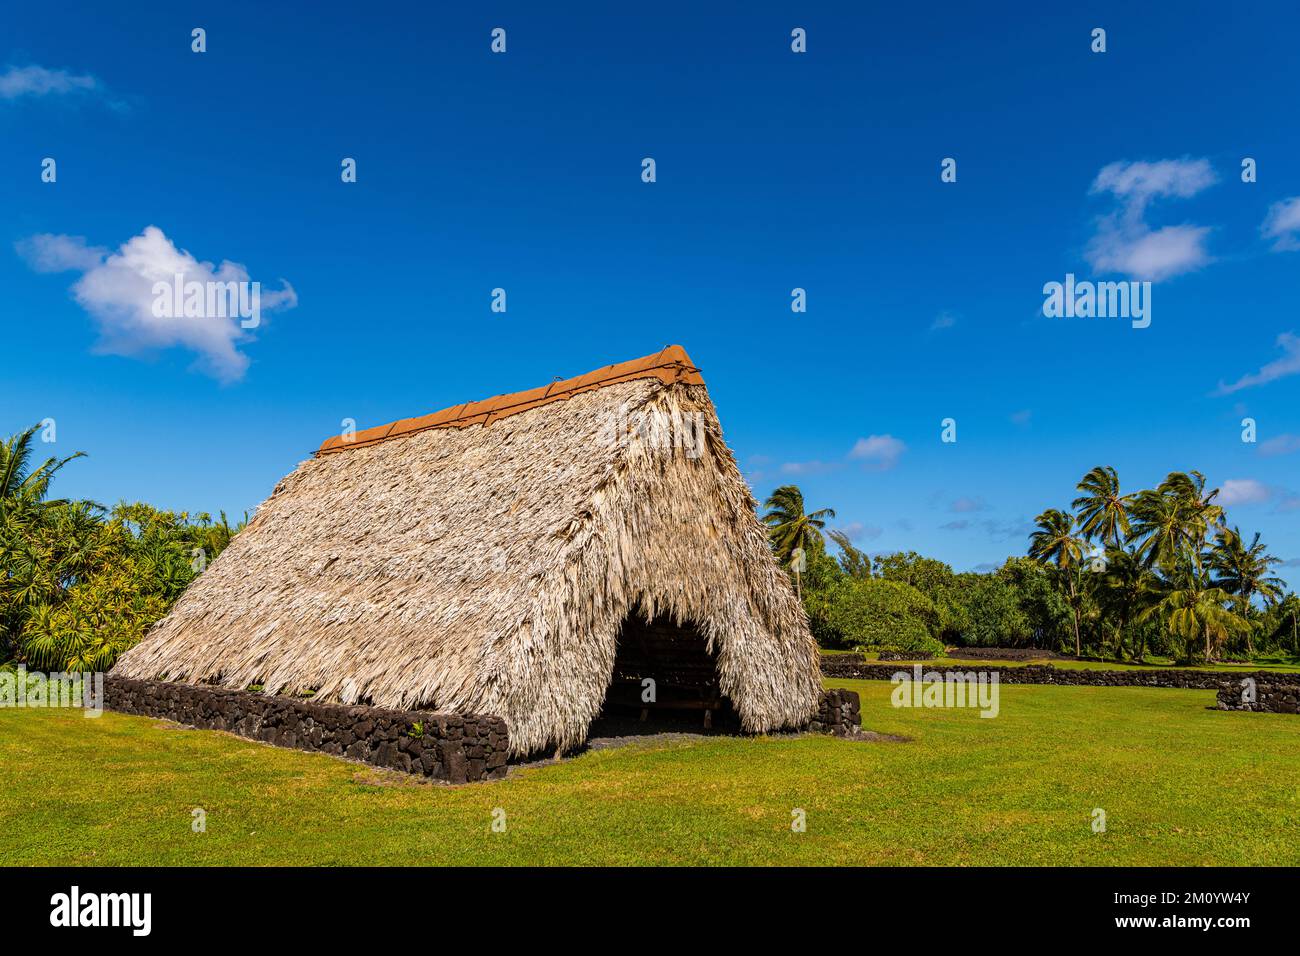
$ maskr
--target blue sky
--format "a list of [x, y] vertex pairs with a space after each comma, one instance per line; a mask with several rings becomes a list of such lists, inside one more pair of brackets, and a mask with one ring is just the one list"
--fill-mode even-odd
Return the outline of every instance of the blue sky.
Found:
[[[253, 507], [347, 417], [363, 427], [549, 381], [681, 343], [703, 370], [731, 443], [759, 497], [794, 480], [869, 552], [913, 548], [971, 570], [1021, 552], [1034, 514], [1070, 502], [1079, 476], [1098, 462], [1115, 465], [1127, 490], [1156, 483], [1169, 470], [1198, 468], [1231, 499], [1230, 519], [1300, 565], [1300, 349], [1297, 301], [1300, 171], [1294, 120], [1299, 16], [1293, 4], [1083, 4], [1052, 12], [1038, 4], [869, 10], [861, 5], [665, 4], [616, 12], [597, 5], [495, 4], [480, 10], [314, 4], [302, 15], [255, 3], [7, 6], [0, 38], [0, 267], [10, 357], [0, 384], [5, 433], [49, 416], [58, 424], [54, 453], [88, 452], [59, 478], [61, 494], [236, 514]], [[254, 332], [223, 330], [179, 341], [129, 318], [131, 293], [117, 281], [138, 259], [182, 254], [254, 279], [283, 299]], [[1154, 278], [1151, 327], [1135, 330], [1126, 319], [1044, 318], [1042, 286], [1069, 274], [1088, 279]], [[357, 159], [357, 183], [340, 181], [342, 158]], [[1242, 158], [1258, 161], [1257, 183], [1241, 182]], [[489, 311], [495, 287], [507, 289], [508, 312]], [[506, 53], [490, 52], [492, 28], [507, 30]], [[807, 313], [790, 311], [793, 288], [807, 289]], [[957, 159], [957, 182], [940, 182], [943, 158]], [[957, 442], [940, 442], [942, 419], [957, 420]], [[207, 52], [191, 52], [192, 28], [207, 30]], [[1257, 420], [1258, 442], [1241, 441], [1244, 416]], [[807, 30], [807, 53], [791, 52], [793, 28]], [[655, 158], [657, 182], [641, 182], [642, 158]], [[1106, 53], [1091, 52], [1093, 27], [1106, 29]], [[57, 182], [41, 182], [44, 158], [56, 159]]]

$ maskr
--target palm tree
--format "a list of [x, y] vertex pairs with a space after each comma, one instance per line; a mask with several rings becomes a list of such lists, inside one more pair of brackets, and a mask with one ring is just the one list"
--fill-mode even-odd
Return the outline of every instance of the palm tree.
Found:
[[1224, 642], [1230, 633], [1239, 633], [1250, 626], [1241, 617], [1224, 607], [1232, 598], [1220, 588], [1202, 586], [1197, 581], [1189, 581], [1186, 586], [1170, 591], [1164, 599], [1139, 614], [1138, 621], [1144, 621], [1158, 614], [1164, 616], [1170, 632], [1189, 642], [1203, 638], [1205, 659], [1209, 663], [1213, 658], [1213, 649]]
[[[1284, 581], [1270, 573], [1271, 566], [1280, 563], [1280, 559], [1267, 553], [1267, 549], [1260, 541], [1260, 534], [1256, 532], [1249, 547], [1244, 544], [1239, 528], [1220, 528], [1214, 545], [1207, 554], [1207, 563], [1216, 576], [1215, 584], [1236, 598], [1237, 613], [1248, 620], [1254, 596], [1259, 595], [1267, 605], [1279, 600], [1284, 592]], [[1254, 653], [1251, 631], [1246, 631], [1248, 653]]]
[[[1106, 571], [1097, 579], [1096, 598], [1105, 616], [1114, 622], [1118, 648], [1123, 649], [1123, 634], [1140, 613], [1156, 602], [1160, 596], [1159, 581], [1133, 551], [1112, 549], [1106, 552]], [[1146, 656], [1145, 636], [1143, 633], [1138, 646], [1132, 653], [1132, 659], [1140, 663]]]
[[771, 541], [781, 564], [789, 564], [797, 548], [807, 551], [814, 545], [825, 545], [822, 533], [826, 519], [835, 518], [835, 510], [826, 508], [805, 514], [803, 494], [796, 485], [786, 485], [776, 489], [764, 504], [768, 510], [761, 520], [768, 525]]
[[1135, 495], [1131, 510], [1131, 539], [1136, 545], [1136, 552], [1147, 567], [1158, 567], [1167, 570], [1175, 566], [1182, 551], [1186, 532], [1177, 503], [1172, 497], [1155, 490], [1144, 489]]
[[33, 438], [41, 426], [38, 424], [0, 443], [0, 661], [14, 653], [22, 627], [23, 616], [46, 584], [58, 579], [58, 570], [48, 555], [34, 553], [30, 544], [33, 531], [47, 524], [69, 506], [67, 501], [50, 499], [46, 497], [53, 476], [70, 461], [83, 455], [80, 451], [65, 459], [50, 458], [32, 470]]
[[[789, 567], [797, 556], [806, 553], [813, 544], [824, 547], [822, 531], [826, 519], [835, 517], [834, 509], [825, 508], [811, 513], [805, 513], [803, 494], [796, 485], [778, 487], [764, 504], [769, 509], [762, 519], [769, 527], [770, 539], [779, 561]], [[800, 574], [802, 569], [796, 561], [793, 565], [797, 595], [802, 602]]]
[[[1207, 494], [1205, 490], [1206, 478], [1197, 470], [1186, 473], [1177, 472], [1169, 474], [1160, 487], [1173, 495], [1188, 517], [1187, 522], [1193, 533], [1193, 538], [1199, 547], [1210, 534], [1212, 527], [1222, 527], [1226, 519], [1223, 507], [1213, 503], [1220, 491], [1216, 488]], [[1199, 570], [1200, 554], [1195, 555]]]
[[1204, 493], [1205, 478], [1200, 472], [1194, 471], [1187, 473], [1173, 472], [1154, 490], [1143, 490], [1134, 497], [1132, 505], [1132, 537], [1138, 544], [1138, 553], [1149, 566], [1158, 566], [1170, 577], [1199, 577], [1202, 570], [1202, 553], [1205, 540], [1213, 526], [1222, 525], [1224, 518], [1223, 508], [1212, 502], [1219, 490]]
[[1278, 610], [1282, 615], [1284, 619], [1289, 617], [1291, 625], [1292, 639], [1292, 653], [1300, 657], [1300, 599], [1293, 593], [1288, 593], [1277, 605]]
[[1080, 612], [1076, 582], [1077, 573], [1083, 558], [1083, 542], [1074, 532], [1074, 518], [1070, 513], [1056, 509], [1049, 509], [1035, 518], [1038, 528], [1030, 537], [1029, 556], [1045, 564], [1054, 562], [1066, 586], [1067, 597], [1072, 609], [1072, 620], [1076, 649], [1076, 657], [1081, 656], [1080, 623]]
[[1080, 533], [1089, 538], [1098, 540], [1107, 547], [1118, 548], [1122, 539], [1121, 534], [1126, 537], [1130, 531], [1128, 512], [1131, 496], [1121, 496], [1119, 481], [1116, 470], [1112, 467], [1098, 465], [1088, 472], [1077, 485], [1077, 491], [1086, 492], [1071, 503], [1076, 510]]
[[66, 502], [44, 500], [50, 483], [55, 474], [70, 461], [83, 456], [84, 452], [77, 452], [65, 459], [50, 458], [34, 470], [28, 469], [33, 451], [32, 439], [41, 426], [37, 424], [23, 432], [12, 436], [0, 446], [0, 521], [13, 509], [32, 506], [47, 507], [61, 505]]
[[861, 579], [869, 578], [872, 574], [872, 564], [870, 556], [855, 547], [846, 533], [839, 530], [828, 531], [828, 535], [842, 551], [839, 561], [841, 568], [851, 577]]

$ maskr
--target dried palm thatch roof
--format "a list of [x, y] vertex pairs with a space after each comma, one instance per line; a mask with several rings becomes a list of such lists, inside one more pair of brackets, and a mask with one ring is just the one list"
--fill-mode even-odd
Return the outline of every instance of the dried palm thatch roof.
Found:
[[141, 642], [122, 657], [113, 672], [124, 676], [213, 683], [238, 689], [261, 683], [267, 693], [315, 691], [316, 700], [499, 715], [508, 721], [512, 753], [577, 745], [601, 708], [614, 664], [617, 634], [628, 613], [692, 623], [715, 652], [720, 689], [733, 703], [746, 730], [758, 732], [803, 724], [814, 712], [821, 684], [816, 651], [802, 610], [771, 553], [701, 377], [680, 346], [534, 390], [332, 439], [281, 482], [245, 529]]

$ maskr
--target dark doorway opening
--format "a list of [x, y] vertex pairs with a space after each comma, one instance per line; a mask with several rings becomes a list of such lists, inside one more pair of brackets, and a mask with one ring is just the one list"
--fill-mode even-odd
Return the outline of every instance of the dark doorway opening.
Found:
[[706, 640], [691, 623], [677, 624], [665, 616], [647, 622], [636, 610], [625, 619], [618, 636], [613, 674], [601, 713], [592, 724], [590, 736], [620, 736], [661, 733], [667, 731], [702, 733], [740, 731], [740, 720], [730, 700], [720, 690], [715, 654], [709, 652]]

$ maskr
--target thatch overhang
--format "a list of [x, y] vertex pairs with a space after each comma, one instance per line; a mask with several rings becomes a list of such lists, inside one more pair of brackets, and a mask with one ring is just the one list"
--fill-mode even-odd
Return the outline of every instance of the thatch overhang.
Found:
[[545, 386], [329, 440], [278, 485], [250, 523], [139, 644], [122, 656], [113, 672], [126, 677], [185, 681], [240, 688], [260, 683], [268, 694], [314, 692], [316, 700], [499, 715], [507, 720], [513, 754], [580, 744], [606, 696], [622, 622], [632, 613], [692, 624], [715, 655], [719, 685], [751, 733], [800, 726], [814, 713], [821, 685], [816, 648], [787, 577], [776, 564], [701, 377], [682, 348], [674, 348]]

